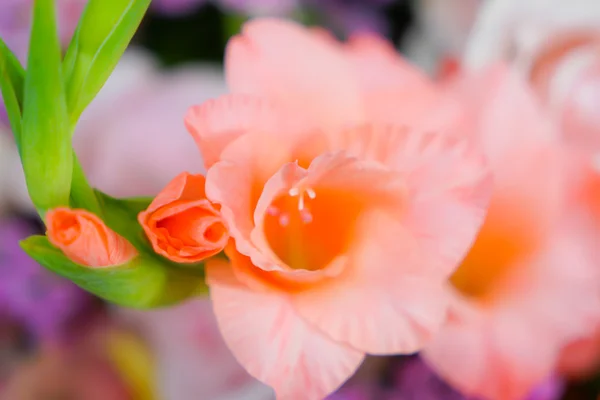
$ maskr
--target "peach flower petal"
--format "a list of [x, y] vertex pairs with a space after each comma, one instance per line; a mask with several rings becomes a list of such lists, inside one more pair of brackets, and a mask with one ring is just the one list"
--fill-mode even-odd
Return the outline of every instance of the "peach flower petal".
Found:
[[429, 269], [417, 244], [406, 229], [387, 213], [376, 211], [362, 216], [358, 228], [360, 236], [351, 252], [347, 266], [344, 272], [326, 285], [316, 286], [295, 294], [293, 298], [294, 307], [303, 318], [335, 340], [345, 343], [370, 354], [406, 354], [416, 352], [426, 344], [441, 325], [444, 319], [447, 305], [443, 280], [425, 272]]
[[180, 263], [193, 263], [201, 261], [218, 253], [225, 247], [229, 238], [228, 231], [218, 210], [207, 199], [205, 193], [205, 178], [201, 175], [194, 175], [184, 172], [179, 175], [170, 182], [153, 201], [147, 209], [139, 214], [138, 219], [153, 247], [156, 252], [173, 261]]
[[283, 130], [284, 118], [280, 117], [280, 112], [266, 99], [250, 95], [238, 94], [229, 94], [190, 108], [185, 119], [185, 123], [188, 130], [192, 135], [203, 157], [207, 169], [211, 167], [219, 158], [223, 150], [233, 141], [240, 136], [252, 130], [275, 132], [279, 130]]
[[372, 354], [390, 354], [416, 351], [433, 336], [444, 317], [446, 300], [441, 278], [451, 273], [464, 256], [483, 221], [491, 190], [491, 178], [482, 158], [469, 143], [442, 135], [426, 134], [390, 127], [368, 125], [344, 132], [338, 145], [361, 159], [379, 163], [404, 176], [408, 196], [406, 202], [397, 202], [405, 207], [399, 218], [380, 210], [363, 215], [351, 250], [348, 270], [329, 285], [312, 288], [297, 295], [295, 305], [301, 315], [330, 336]]
[[209, 285], [213, 306], [219, 327], [225, 341], [238, 361], [251, 375], [273, 387], [278, 399], [287, 400], [305, 399], [310, 400], [320, 400], [335, 390], [354, 373], [364, 358], [364, 354], [345, 345], [332, 341], [311, 327], [298, 316], [291, 305], [289, 299], [284, 293], [269, 291], [261, 292], [251, 290], [238, 282], [229, 265], [222, 260], [213, 260], [207, 264], [207, 281]]
[[397, 126], [407, 126], [420, 130], [440, 132], [448, 132], [451, 127], [459, 125], [462, 116], [460, 104], [450, 97], [446, 97], [439, 93], [424, 91], [417, 87], [397, 91], [391, 90], [387, 91], [383, 90], [365, 93], [365, 106], [368, 122], [386, 123]]
[[241, 34], [232, 38], [227, 46], [226, 59], [226, 77], [231, 90], [237, 93], [247, 93], [264, 96], [292, 110], [301, 110], [307, 117], [321, 126], [330, 127], [343, 126], [361, 121], [363, 116], [363, 111], [358, 84], [352, 67], [341, 49], [293, 22], [273, 19], [260, 19], [245, 24]]
[[419, 89], [423, 92], [437, 92], [434, 83], [421, 71], [399, 55], [397, 51], [390, 42], [377, 35], [368, 33], [359, 33], [353, 35], [343, 46], [346, 54], [353, 64], [362, 88], [366, 92], [383, 90], [387, 91], [391, 88], [396, 91]]
[[494, 203], [499, 203], [513, 210], [527, 210], [516, 218], [509, 218], [520, 226], [534, 227], [538, 235], [545, 235], [550, 232], [556, 223], [564, 206], [563, 201], [566, 175], [565, 170], [565, 154], [558, 140], [558, 135], [549, 118], [540, 107], [530, 87], [512, 70], [503, 65], [495, 65], [474, 76], [465, 78], [456, 90], [461, 91], [466, 106], [470, 110], [466, 117], [462, 131], [482, 145], [494, 175]]
[[522, 400], [535, 385], [546, 379], [552, 371], [552, 360], [555, 355], [551, 341], [542, 329], [535, 330], [535, 324], [523, 324], [517, 315], [507, 313], [501, 314], [493, 317], [477, 316], [467, 317], [463, 315], [454, 316], [447, 324], [442, 334], [438, 334], [432, 344], [422, 353], [426, 359], [444, 379], [468, 396], [507, 400]]
[[439, 260], [433, 260], [436, 267], [441, 268], [444, 274], [452, 273], [475, 238], [478, 231], [484, 221], [492, 190], [492, 177], [484, 159], [473, 144], [466, 140], [442, 134], [418, 132], [403, 128], [377, 125], [366, 125], [345, 131], [338, 146], [361, 158], [377, 161], [404, 175], [410, 195], [404, 222], [415, 235], [425, 253], [440, 255]]
[[399, 55], [394, 47], [386, 40], [376, 35], [363, 33], [354, 35], [343, 47], [347, 56], [352, 63], [363, 92], [363, 105], [366, 111], [366, 120], [370, 122], [388, 123], [395, 125], [434, 131], [447, 130], [449, 126], [457, 124], [460, 119], [461, 111], [458, 104], [422, 72]]
[[[456, 266], [463, 256], [482, 222], [491, 189], [489, 176], [481, 158], [468, 144], [439, 135], [418, 133], [401, 128], [367, 125], [344, 132], [338, 136], [337, 153], [325, 153], [315, 159], [306, 170], [295, 164], [287, 164], [262, 185], [262, 194], [254, 206], [236, 205], [239, 210], [255, 209], [254, 220], [248, 219], [244, 231], [237, 231], [242, 240], [236, 240], [237, 250], [251, 258], [255, 266], [270, 274], [238, 275], [254, 288], [276, 282], [296, 294], [295, 306], [301, 314], [329, 336], [366, 352], [384, 354], [412, 352], [423, 346], [442, 322], [445, 310], [444, 279]], [[278, 196], [289, 192], [294, 186], [314, 190], [313, 198], [305, 199], [308, 208], [321, 199], [320, 188], [331, 188], [347, 194], [336, 199], [336, 207], [346, 210], [353, 208], [343, 204], [348, 196], [360, 204], [356, 215], [349, 215], [345, 220], [356, 221], [357, 228], [345, 227], [342, 231], [353, 230], [348, 247], [331, 257], [332, 269], [323, 265], [303, 270], [293, 270], [275, 254], [262, 225], [269, 207]], [[264, 141], [258, 142], [248, 135], [235, 142], [228, 151], [245, 141], [225, 167], [225, 162], [218, 163], [210, 170], [223, 172], [221, 180], [208, 176], [222, 188], [214, 192], [225, 210], [247, 195], [232, 197], [233, 193], [239, 193], [243, 181], [233, 182], [231, 171], [226, 172], [223, 168], [233, 168], [233, 159], [245, 165], [244, 155], [253, 143], [269, 143], [280, 152], [284, 146]], [[455, 221], [457, 212], [462, 219], [460, 232], [455, 226], [445, 225], [437, 219]], [[222, 181], [227, 175], [236, 191], [224, 189]], [[430, 207], [442, 210], [434, 218], [425, 218]], [[325, 230], [334, 237], [340, 236], [330, 232], [338, 226], [331, 222]], [[333, 276], [319, 285], [304, 285]], [[441, 247], [443, 251], [441, 258], [432, 257]], [[265, 158], [252, 152], [263, 163]], [[374, 309], [380, 309], [381, 313], [372, 314]], [[331, 218], [337, 210], [331, 209]]]
[[85, 210], [59, 207], [48, 211], [46, 215], [47, 235], [50, 243], [60, 249], [68, 258], [81, 265], [91, 267], [109, 267], [124, 264], [136, 257], [138, 252], [127, 240], [107, 227], [99, 217]]

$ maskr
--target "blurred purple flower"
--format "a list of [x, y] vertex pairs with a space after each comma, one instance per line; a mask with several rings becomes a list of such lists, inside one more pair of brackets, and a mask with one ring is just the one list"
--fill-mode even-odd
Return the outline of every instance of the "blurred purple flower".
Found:
[[[33, 0], [0, 0], [0, 36], [23, 63], [26, 59], [29, 42], [29, 37], [31, 25]], [[56, 0], [57, 14], [57, 20], [60, 39], [64, 46], [68, 43], [76, 27], [82, 11], [87, 1], [85, 0]]]
[[46, 270], [30, 258], [19, 246], [18, 242], [31, 234], [33, 230], [24, 222], [15, 220], [0, 221], [0, 315], [13, 320], [21, 324], [37, 339], [46, 339], [51, 340], [58, 339], [62, 333], [66, 322], [85, 304], [86, 294], [70, 282], [55, 275]]
[[[296, 6], [297, 0], [212, 0], [212, 3], [222, 7], [226, 11], [231, 11], [254, 16], [257, 15], [283, 15], [290, 14]], [[154, 0], [153, 7], [158, 11], [168, 15], [181, 15], [195, 10], [201, 6], [211, 2], [211, 0]]]
[[240, 366], [227, 347], [218, 329], [211, 303], [208, 299], [197, 299], [172, 307], [147, 311], [127, 309], [115, 309], [122, 321], [136, 328], [147, 340], [156, 361], [155, 382], [157, 386], [157, 397], [180, 400], [193, 399], [230, 400], [236, 399], [251, 400], [272, 400], [274, 396], [272, 389], [253, 378]]
[[463, 395], [456, 391], [440, 378], [418, 357], [412, 357], [404, 362], [398, 369], [395, 374], [395, 384], [394, 389], [387, 398], [390, 400], [396, 399], [409, 400], [463, 400], [467, 399]]
[[[383, 400], [481, 400], [476, 398], [466, 397], [455, 390], [432, 371], [419, 356], [405, 358], [396, 365], [391, 367], [392, 378], [391, 386], [384, 388], [378, 388], [374, 386], [374, 382], [351, 383], [345, 386], [327, 398], [327, 400], [369, 400], [375, 398]], [[558, 400], [563, 392], [563, 383], [553, 377], [536, 388], [532, 394], [524, 400]]]
[[556, 400], [560, 398], [564, 392], [565, 387], [563, 381], [555, 377], [550, 377], [547, 381], [541, 384], [530, 394], [526, 400]]
[[2, 97], [0, 94], [0, 127], [4, 126], [8, 126], [9, 122], [7, 113], [5, 107], [3, 103]]
[[[334, 30], [345, 34], [361, 31], [385, 33], [388, 27], [384, 17], [382, 8], [398, 0], [212, 0], [213, 3], [221, 7], [226, 12], [234, 12], [254, 16], [291, 16], [296, 9], [308, 8], [315, 11], [323, 16], [323, 20]], [[171, 15], [181, 15], [192, 11], [212, 1], [210, 0], [154, 0], [153, 5], [157, 11]]]
[[209, 2], [211, 0], [153, 0], [152, 7], [157, 11], [169, 15], [179, 15], [188, 13], [193, 11], [197, 8]]
[[344, 387], [340, 389], [333, 394], [328, 397], [327, 396], [327, 400], [369, 400], [373, 398], [372, 393], [374, 392], [367, 387], [362, 387], [357, 385], [353, 385], [355, 386]]
[[290, 15], [298, 5], [298, 0], [219, 0], [220, 5], [226, 9], [241, 13], [245, 13], [251, 15]]
[[366, 32], [382, 34], [386, 34], [389, 28], [385, 17], [383, 8], [397, 0], [302, 0], [305, 5], [316, 10], [323, 15], [326, 23], [333, 29], [345, 34], [350, 34], [358, 32]]

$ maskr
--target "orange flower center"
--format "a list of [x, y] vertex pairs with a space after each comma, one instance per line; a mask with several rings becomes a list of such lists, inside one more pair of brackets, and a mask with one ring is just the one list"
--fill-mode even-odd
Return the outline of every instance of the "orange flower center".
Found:
[[491, 300], [501, 289], [504, 282], [519, 265], [519, 261], [532, 252], [538, 244], [539, 238], [535, 231], [527, 228], [526, 217], [522, 218], [517, 217], [514, 211], [502, 210], [493, 206], [473, 246], [460, 266], [450, 279], [451, 283], [464, 295], [483, 302]]
[[324, 268], [338, 256], [346, 252], [349, 242], [353, 235], [354, 226], [360, 207], [357, 201], [349, 194], [325, 188], [301, 188], [295, 187], [274, 200], [267, 210], [264, 221], [264, 230], [267, 240], [273, 251], [280, 259], [290, 267], [294, 269], [316, 270]]

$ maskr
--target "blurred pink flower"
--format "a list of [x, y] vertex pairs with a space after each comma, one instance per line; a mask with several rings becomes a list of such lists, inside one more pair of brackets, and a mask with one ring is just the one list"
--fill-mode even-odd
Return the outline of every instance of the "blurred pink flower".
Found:
[[[569, 173], [572, 195], [567, 206], [589, 225], [584, 228], [587, 233], [581, 241], [588, 244], [588, 256], [600, 271], [600, 255], [597, 251], [597, 244], [600, 239], [600, 135], [600, 18], [600, 2], [593, 0], [576, 0], [572, 2], [557, 0], [514, 1], [492, 0], [485, 4], [472, 33], [465, 57], [465, 66], [469, 69], [475, 69], [501, 59], [512, 62], [534, 89], [549, 118], [556, 124], [563, 145], [575, 154], [571, 159], [572, 169]], [[600, 351], [596, 327], [600, 327], [600, 320], [589, 321], [590, 331], [589, 336], [580, 335], [561, 352], [560, 371], [571, 376], [585, 375], [600, 362]], [[596, 276], [596, 287], [600, 289], [600, 277]]]
[[272, 386], [281, 399], [319, 399], [332, 392], [354, 373], [366, 353], [389, 354], [417, 352], [436, 332], [446, 312], [445, 281], [465, 254], [483, 219], [492, 183], [478, 151], [467, 142], [440, 134], [435, 128], [453, 115], [445, 108], [434, 114], [432, 107], [439, 100], [432, 82], [397, 57], [388, 43], [371, 36], [356, 37], [346, 48], [324, 33], [281, 20], [261, 19], [245, 24], [242, 33], [229, 41], [226, 60], [227, 81], [233, 93], [192, 108], [186, 121], [207, 166], [206, 196], [218, 205], [235, 241], [225, 249], [231, 263], [219, 260], [207, 263], [207, 280], [217, 320], [226, 343], [249, 373]]
[[209, 300], [194, 300], [178, 306], [162, 310], [149, 311], [119, 310], [120, 318], [137, 326], [141, 334], [147, 341], [156, 359], [157, 370], [156, 372], [158, 393], [160, 398], [175, 400], [209, 399], [214, 400], [267, 400], [273, 398], [272, 390], [251, 377], [237, 362], [227, 347], [219, 332]]
[[556, 366], [561, 348], [571, 340], [594, 329], [592, 322], [599, 316], [598, 269], [589, 253], [590, 232], [586, 223], [568, 207], [572, 186], [568, 175], [570, 155], [561, 143], [557, 131], [537, 102], [534, 94], [524, 81], [510, 68], [494, 66], [477, 75], [465, 75], [455, 86], [455, 95], [462, 98], [467, 111], [461, 131], [478, 139], [484, 148], [494, 173], [495, 187], [486, 221], [473, 247], [451, 280], [454, 302], [446, 327], [425, 351], [426, 358], [444, 378], [468, 395], [475, 395], [494, 400], [520, 400], [535, 386], [547, 378]]
[[182, 121], [188, 107], [199, 99], [207, 99], [225, 92], [225, 83], [217, 66], [205, 65], [192, 65], [161, 71], [150, 56], [137, 50], [130, 50], [126, 54], [98, 96], [84, 113], [75, 133], [74, 146], [91, 183], [100, 189], [114, 196], [156, 195], [169, 182], [182, 171], [203, 172], [203, 163]]
[[575, 0], [568, 2], [560, 0], [533, 0], [525, 2], [520, 0], [491, 0], [483, 4], [469, 38], [463, 61], [466, 70], [475, 70], [498, 61], [511, 62], [534, 87], [542, 102], [569, 142], [574, 142], [593, 150], [600, 149], [600, 97], [600, 2], [593, 0]]

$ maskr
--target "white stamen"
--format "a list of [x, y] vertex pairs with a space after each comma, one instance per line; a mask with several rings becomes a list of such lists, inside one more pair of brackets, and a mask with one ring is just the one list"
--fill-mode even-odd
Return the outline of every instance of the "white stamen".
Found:
[[304, 208], [304, 195], [302, 195], [299, 197], [298, 208], [301, 212]]
[[316, 197], [316, 192], [311, 188], [304, 188], [300, 189], [299, 187], [291, 187], [293, 188], [289, 189], [288, 194], [293, 197], [299, 196], [298, 206], [298, 210], [302, 211], [305, 207], [305, 201], [304, 194], [306, 193], [310, 199], [315, 199]]

